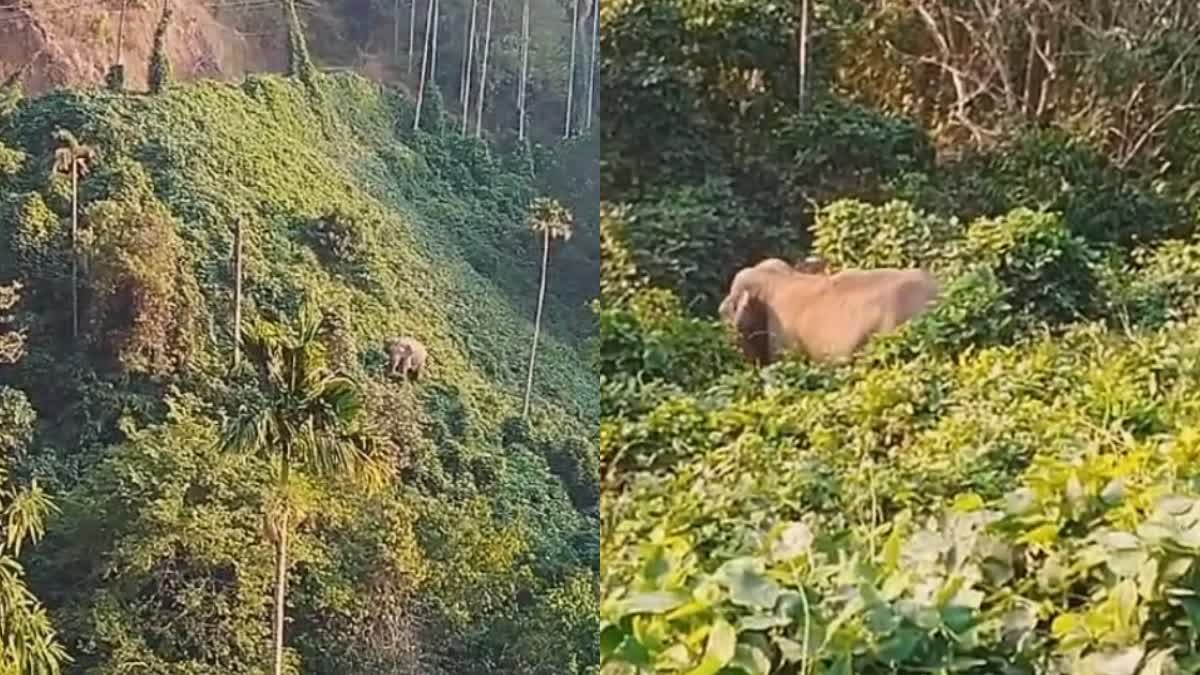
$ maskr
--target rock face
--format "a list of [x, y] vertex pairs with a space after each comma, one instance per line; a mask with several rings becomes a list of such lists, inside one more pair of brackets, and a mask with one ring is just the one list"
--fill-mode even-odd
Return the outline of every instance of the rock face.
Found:
[[[36, 94], [64, 85], [99, 86], [116, 55], [122, 0], [96, 0], [94, 6], [79, 7], [54, 0], [33, 0], [29, 5], [0, 0], [0, 81], [19, 69], [24, 69], [21, 80], [27, 94]], [[174, 15], [167, 42], [175, 76], [184, 79], [239, 77], [247, 71], [282, 71], [284, 58], [282, 31], [271, 29], [271, 19], [278, 23], [276, 14], [260, 10], [224, 11], [224, 15], [213, 16], [207, 4], [174, 0]], [[127, 0], [122, 49], [128, 89], [144, 91], [155, 26], [162, 12], [161, 0]]]

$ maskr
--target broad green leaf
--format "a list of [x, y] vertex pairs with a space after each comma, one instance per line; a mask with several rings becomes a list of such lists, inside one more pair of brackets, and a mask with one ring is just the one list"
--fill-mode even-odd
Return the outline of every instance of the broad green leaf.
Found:
[[603, 627], [600, 632], [599, 637], [599, 646], [602, 658], [606, 658], [614, 652], [625, 638], [626, 634], [618, 626], [609, 624]]
[[724, 620], [718, 619], [712, 626], [709, 632], [705, 654], [700, 665], [689, 672], [688, 675], [714, 675], [730, 663], [735, 654], [737, 643], [737, 637], [734, 628]]
[[779, 586], [762, 572], [761, 563], [753, 558], [739, 558], [728, 562], [722, 566], [719, 575], [729, 588], [731, 602], [744, 607], [754, 607], [762, 609], [773, 609], [781, 592]]
[[653, 591], [634, 594], [622, 600], [619, 606], [621, 616], [626, 616], [634, 614], [659, 614], [671, 611], [689, 601], [689, 595], [679, 591]]
[[951, 508], [956, 511], [965, 513], [978, 510], [983, 508], [985, 504], [983, 500], [979, 495], [973, 493], [959, 494], [954, 501]]
[[893, 664], [901, 662], [909, 658], [916, 649], [922, 638], [922, 632], [912, 628], [902, 628], [894, 633], [892, 637], [882, 642], [879, 647], [878, 656], [881, 661]]
[[728, 668], [740, 670], [748, 675], [769, 675], [771, 666], [769, 658], [761, 649], [744, 644], [738, 644], [733, 658]]
[[1049, 547], [1058, 539], [1059, 525], [1055, 523], [1047, 523], [1036, 528], [1026, 533], [1018, 539], [1019, 542], [1031, 544], [1043, 547]]
[[1061, 639], [1078, 628], [1082, 622], [1079, 614], [1068, 612], [1059, 615], [1051, 622], [1051, 633], [1056, 639]]
[[787, 664], [800, 662], [804, 657], [803, 645], [800, 643], [785, 637], [780, 636], [774, 638], [774, 643], [779, 650], [782, 660]]
[[739, 622], [739, 632], [752, 631], [762, 631], [777, 627], [788, 625], [792, 623], [792, 619], [786, 616], [768, 615], [754, 615], [743, 617]]

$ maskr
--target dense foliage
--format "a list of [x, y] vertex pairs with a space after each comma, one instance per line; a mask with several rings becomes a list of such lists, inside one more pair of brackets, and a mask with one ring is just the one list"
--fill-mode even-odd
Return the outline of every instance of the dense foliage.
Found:
[[[21, 344], [27, 352], [15, 365], [0, 367], [0, 439], [17, 438], [19, 447], [4, 443], [0, 506], [40, 504], [44, 493], [57, 509], [41, 508], [45, 538], [18, 549], [27, 584], [42, 644], [66, 648], [65, 673], [164, 672], [224, 675], [268, 672], [274, 564], [271, 542], [278, 465], [256, 455], [220, 452], [221, 431], [243, 410], [263, 409], [267, 392], [250, 370], [233, 370], [233, 223], [245, 223], [244, 323], [290, 321], [307, 300], [321, 312], [320, 336], [329, 365], [361, 387], [362, 422], [382, 435], [384, 483], [369, 491], [350, 478], [297, 471], [287, 484], [289, 528], [286, 661], [298, 673], [587, 672], [596, 668], [598, 537], [597, 386], [584, 364], [595, 335], [596, 218], [575, 214], [581, 236], [560, 245], [562, 256], [594, 266], [551, 275], [528, 424], [519, 417], [537, 295], [540, 246], [528, 236], [524, 222], [533, 199], [556, 185], [580, 189], [570, 177], [541, 174], [578, 151], [567, 145], [542, 149], [555, 161], [520, 162], [444, 123], [413, 133], [410, 101], [359, 77], [313, 74], [307, 84], [269, 75], [234, 85], [209, 82], [168, 87], [152, 97], [66, 90], [19, 102], [0, 122], [0, 288], [22, 284], [12, 321], [0, 324], [1, 345]], [[71, 179], [51, 171], [59, 126], [97, 150], [80, 185], [81, 236], [74, 252], [70, 245]], [[420, 383], [406, 383], [386, 377], [385, 338], [412, 335], [429, 347], [431, 366]], [[71, 253], [80, 260], [81, 340], [70, 340]], [[4, 527], [0, 565], [37, 529], [31, 520]], [[573, 192], [552, 190], [551, 195], [573, 206]]]
[[[1178, 43], [1139, 48], [1140, 40], [1191, 20], [1190, 6], [1155, 24], [1135, 22], [1146, 5], [1091, 3], [1101, 15], [1127, 18], [1129, 55], [1098, 47], [1089, 14], [1077, 4], [981, 3], [921, 2], [814, 3], [813, 91], [804, 111], [797, 110], [795, 51], [786, 50], [797, 23], [787, 6], [736, 1], [643, 3], [631, 0], [605, 6], [603, 193], [599, 366], [601, 377], [601, 661], [604, 674], [666, 672], [713, 675], [923, 673], [1137, 675], [1194, 672], [1200, 667], [1198, 489], [1200, 244], [1194, 236], [1194, 173], [1188, 167], [1155, 167], [1170, 139], [1193, 144], [1183, 109], [1150, 133], [1137, 151], [1111, 134], [1114, 101], [1136, 89], [1126, 130], [1138, 135], [1179, 96], [1190, 106], [1200, 99], [1175, 84]], [[737, 268], [767, 256], [796, 260], [813, 253], [836, 269], [921, 266], [934, 272], [943, 289], [935, 310], [873, 343], [848, 364], [819, 366], [798, 355], [758, 370], [745, 363], [713, 311]], [[1054, 20], [1072, 24], [1044, 59], [1068, 59], [1045, 96], [1061, 101], [1033, 124], [1003, 101], [1002, 75], [1035, 58], [1026, 38], [1055, 30]], [[992, 96], [959, 108], [939, 65], [970, 67]], [[986, 32], [954, 37], [946, 54], [923, 28], [921, 13]], [[1066, 117], [1092, 100], [1095, 126], [1078, 116]], [[985, 126], [998, 133], [974, 144], [969, 131]], [[1012, 57], [995, 71], [987, 55]], [[928, 69], [907, 54], [937, 58]]]

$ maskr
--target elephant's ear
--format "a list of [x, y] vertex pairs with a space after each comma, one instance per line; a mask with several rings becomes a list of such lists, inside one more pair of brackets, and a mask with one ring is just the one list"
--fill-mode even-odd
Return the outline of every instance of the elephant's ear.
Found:
[[767, 317], [764, 304], [749, 293], [742, 293], [736, 302], [733, 323], [738, 336], [738, 342], [741, 349], [746, 358], [757, 364], [761, 365], [769, 362], [769, 342], [767, 328]]

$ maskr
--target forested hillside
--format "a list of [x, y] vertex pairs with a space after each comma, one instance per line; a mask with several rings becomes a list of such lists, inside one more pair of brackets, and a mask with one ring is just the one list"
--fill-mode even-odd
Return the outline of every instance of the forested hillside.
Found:
[[[1200, 424], [1200, 241], [1196, 241], [1198, 110], [1197, 6], [1180, 2], [955, 3], [937, 0], [657, 3], [617, 0], [602, 8], [602, 138], [601, 425], [601, 656], [603, 673], [1036, 673], [1141, 675], [1196, 672], [1200, 665], [1200, 557], [1197, 455]], [[835, 270], [908, 266], [930, 269], [943, 289], [935, 309], [869, 346], [846, 365], [820, 365], [798, 354], [761, 369], [747, 364], [715, 312], [736, 271], [769, 256], [792, 260], [820, 256]]]
[[[583, 673], [596, 670], [598, 538], [598, 384], [587, 364], [595, 342], [599, 247], [594, 134], [529, 146], [503, 135], [465, 133], [429, 83], [417, 127], [413, 97], [356, 75], [316, 73], [298, 40], [290, 76], [262, 74], [234, 83], [160, 81], [154, 92], [66, 89], [28, 98], [6, 87], [0, 112], [0, 452], [0, 673], [271, 673], [278, 552], [286, 541], [284, 673]], [[522, 414], [543, 255], [542, 229], [572, 228], [570, 241], [550, 241], [548, 279], [528, 420]], [[417, 339], [429, 354], [419, 378], [395, 376], [386, 341], [398, 335]], [[533, 116], [541, 130], [562, 123]]]

